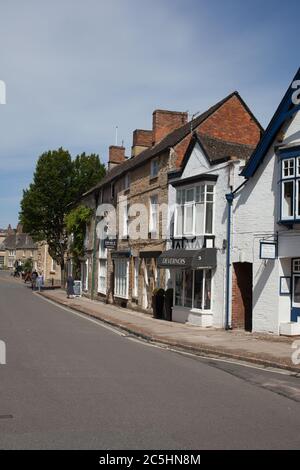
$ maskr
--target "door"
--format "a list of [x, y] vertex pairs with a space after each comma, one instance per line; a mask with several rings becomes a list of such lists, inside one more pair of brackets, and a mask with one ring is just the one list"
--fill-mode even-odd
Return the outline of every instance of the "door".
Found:
[[292, 287], [292, 304], [291, 317], [291, 321], [297, 321], [298, 317], [300, 317], [300, 259], [296, 259], [294, 260], [293, 261], [293, 266]]
[[237, 263], [233, 263], [233, 268], [232, 311], [232, 327], [235, 328], [245, 329], [247, 331], [252, 331], [252, 278], [253, 274], [252, 269], [252, 263], [243, 263], [239, 262]]

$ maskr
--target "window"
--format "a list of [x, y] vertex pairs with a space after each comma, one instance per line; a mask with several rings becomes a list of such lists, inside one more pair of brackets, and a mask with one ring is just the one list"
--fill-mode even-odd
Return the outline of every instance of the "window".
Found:
[[127, 173], [124, 178], [124, 190], [128, 190], [130, 187], [130, 175], [131, 174]]
[[107, 249], [104, 245], [105, 241], [103, 236], [100, 240], [99, 247], [99, 256], [98, 277], [98, 292], [105, 294], [106, 294], [107, 283], [106, 278], [107, 280]]
[[158, 195], [154, 195], [150, 197], [150, 208], [149, 227], [149, 231], [152, 233], [156, 233], [158, 228]]
[[151, 167], [150, 174], [151, 178], [157, 177], [158, 176], [159, 168], [159, 160], [156, 158], [151, 161]]
[[139, 270], [139, 259], [138, 257], [134, 257], [133, 260], [134, 266], [134, 270], [133, 287], [132, 296], [135, 298], [139, 297], [138, 296], [138, 288]]
[[121, 298], [128, 299], [128, 268], [129, 264], [128, 259], [124, 259], [120, 258], [121, 259], [115, 259], [115, 266], [114, 289], [114, 295]]
[[182, 189], [178, 189], [176, 195], [175, 227], [175, 232], [176, 236], [181, 236], [209, 234], [213, 234], [214, 192], [214, 185], [210, 184], [202, 184], [192, 188]]
[[54, 272], [55, 272], [57, 268], [57, 264], [55, 260], [53, 259], [51, 259], [51, 271]]
[[212, 274], [211, 270], [208, 269], [204, 270], [199, 270], [177, 271], [175, 274], [175, 306], [181, 306], [193, 309], [206, 310], [211, 310], [211, 286]]
[[295, 158], [282, 159], [281, 164], [281, 172], [282, 176], [281, 185], [281, 221], [288, 220], [300, 219], [300, 156]]
[[292, 177], [295, 176], [295, 163], [294, 159], [284, 159], [282, 163], [282, 178]]
[[127, 238], [128, 234], [128, 205], [126, 204], [122, 204], [122, 225], [122, 238]]
[[15, 256], [16, 255], [16, 251], [14, 250], [9, 250], [9, 256]]
[[295, 259], [293, 262], [293, 272], [296, 273], [300, 273], [300, 259]]

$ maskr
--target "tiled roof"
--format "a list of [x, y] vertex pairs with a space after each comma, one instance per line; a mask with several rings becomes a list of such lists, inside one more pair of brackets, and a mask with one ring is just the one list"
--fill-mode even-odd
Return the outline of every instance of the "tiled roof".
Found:
[[0, 246], [1, 249], [32, 249], [36, 249], [37, 247], [35, 243], [33, 241], [30, 235], [21, 233], [23, 234], [16, 234], [10, 235], [4, 240]]
[[219, 139], [206, 135], [201, 134], [197, 134], [197, 137], [205, 152], [209, 160], [213, 162], [224, 159], [228, 159], [231, 157], [235, 157], [246, 161], [249, 159], [255, 148], [255, 146], [231, 142]]
[[163, 152], [169, 148], [174, 146], [180, 142], [190, 133], [233, 96], [239, 96], [238, 92], [233, 92], [193, 120], [180, 127], [167, 135], [167, 136], [154, 146], [145, 150], [135, 157], [131, 158], [115, 167], [107, 173], [103, 179], [95, 186], [85, 193], [83, 196], [85, 196], [104, 186], [128, 171], [143, 164], [147, 161]]

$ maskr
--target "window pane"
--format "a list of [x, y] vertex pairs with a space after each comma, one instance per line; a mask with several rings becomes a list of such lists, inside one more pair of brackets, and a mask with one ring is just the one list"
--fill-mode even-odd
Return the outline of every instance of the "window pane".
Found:
[[194, 188], [186, 190], [186, 202], [190, 202], [194, 201]]
[[194, 308], [201, 309], [202, 309], [202, 305], [203, 287], [203, 270], [196, 270], [194, 276], [195, 276], [194, 285]]
[[297, 259], [293, 261], [293, 271], [296, 272], [300, 272], [300, 259]]
[[286, 181], [288, 182], [283, 182], [282, 197], [282, 213], [283, 217], [289, 217], [293, 216], [294, 212], [293, 203], [294, 198], [293, 194], [294, 192], [293, 187], [294, 189], [293, 181]]
[[294, 176], [295, 172], [294, 166], [295, 160], [293, 159], [285, 159], [287, 160], [283, 160], [283, 177], [287, 177]]
[[175, 276], [175, 305], [180, 306], [184, 305], [183, 304], [183, 271], [176, 271]]
[[296, 183], [297, 191], [297, 215], [299, 218], [300, 214], [300, 181], [299, 179]]
[[204, 297], [204, 309], [208, 309], [208, 311], [211, 307], [211, 270], [206, 270], [205, 273], [205, 278]]
[[193, 275], [193, 271], [191, 270], [187, 270], [189, 271], [185, 271], [185, 286], [184, 305], [185, 307], [192, 308], [192, 295]]
[[185, 206], [185, 223], [184, 232], [185, 234], [189, 234], [193, 233], [193, 205], [187, 205], [189, 206]]
[[179, 204], [176, 208], [177, 215], [176, 216], [177, 222], [176, 231], [176, 235], [182, 235], [183, 231], [183, 206], [179, 206]]
[[300, 157], [298, 157], [297, 160], [297, 175], [300, 176]]
[[294, 279], [294, 293], [293, 297], [294, 297], [293, 301], [296, 303], [300, 303], [300, 276], [295, 276]]
[[199, 234], [203, 234], [204, 230], [204, 203], [197, 203], [195, 207], [195, 233], [199, 235]]
[[213, 203], [207, 203], [206, 206], [206, 221], [205, 232], [208, 234], [212, 234], [213, 222]]

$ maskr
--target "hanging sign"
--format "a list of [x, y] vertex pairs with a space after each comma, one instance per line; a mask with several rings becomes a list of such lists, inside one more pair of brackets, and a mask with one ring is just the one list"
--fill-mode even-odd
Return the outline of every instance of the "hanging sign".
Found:
[[276, 259], [277, 257], [277, 243], [273, 242], [261, 241], [260, 244], [260, 259]]

